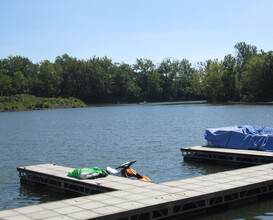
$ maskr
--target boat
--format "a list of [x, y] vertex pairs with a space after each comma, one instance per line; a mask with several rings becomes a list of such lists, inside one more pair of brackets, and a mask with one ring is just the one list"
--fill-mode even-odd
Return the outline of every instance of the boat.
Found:
[[148, 103], [145, 101], [144, 102], [140, 102], [137, 104], [143, 105]]
[[205, 138], [208, 142], [207, 146], [215, 146], [235, 149], [256, 150], [273, 152], [273, 128], [257, 126], [244, 125], [216, 128], [209, 128], [205, 130]]

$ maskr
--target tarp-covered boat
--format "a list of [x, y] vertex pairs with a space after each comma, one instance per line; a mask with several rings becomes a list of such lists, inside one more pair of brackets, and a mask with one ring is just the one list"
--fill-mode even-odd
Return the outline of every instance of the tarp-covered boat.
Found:
[[208, 145], [212, 145], [229, 148], [238, 149], [246, 149], [266, 151], [273, 151], [273, 128], [264, 127], [256, 126], [244, 125], [242, 126], [235, 126], [218, 128], [206, 129], [205, 134], [205, 138], [208, 142]]

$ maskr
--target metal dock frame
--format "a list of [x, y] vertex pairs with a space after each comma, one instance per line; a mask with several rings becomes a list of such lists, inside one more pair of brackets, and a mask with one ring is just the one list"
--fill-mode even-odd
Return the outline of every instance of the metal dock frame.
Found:
[[98, 185], [86, 183], [84, 182], [80, 182], [75, 179], [65, 179], [54, 175], [46, 174], [34, 171], [29, 170], [24, 167], [17, 167], [17, 171], [19, 172], [20, 182], [28, 184], [37, 186], [40, 185], [46, 185], [52, 190], [64, 193], [67, 192], [71, 192], [78, 193], [84, 195], [88, 195], [113, 191], [113, 189], [111, 188], [106, 187], [102, 187]]
[[184, 161], [200, 161], [198, 162], [207, 161], [211, 161], [223, 163], [239, 164], [252, 165], [257, 165], [262, 164], [273, 163], [273, 153], [271, 152], [265, 152], [250, 150], [242, 150], [234, 149], [220, 148], [204, 146], [194, 146], [196, 147], [192, 147], [180, 148], [180, 149], [184, 158]]
[[44, 164], [17, 168], [22, 182], [46, 185], [62, 191], [68, 191], [77, 192], [84, 195], [93, 192], [91, 190], [105, 192], [97, 194], [84, 196], [52, 202], [0, 211], [0, 218], [11, 219], [24, 217], [26, 219], [58, 219], [62, 218], [73, 219], [93, 219], [100, 220], [104, 219], [135, 220], [156, 220], [184, 216], [203, 211], [218, 206], [233, 204], [237, 204], [267, 194], [273, 195], [273, 163], [258, 165], [249, 167], [211, 174], [161, 183], [160, 184], [149, 182], [136, 181], [125, 178], [110, 175], [104, 178], [84, 180], [75, 179], [67, 176], [67, 172], [72, 170], [72, 168], [51, 164]]

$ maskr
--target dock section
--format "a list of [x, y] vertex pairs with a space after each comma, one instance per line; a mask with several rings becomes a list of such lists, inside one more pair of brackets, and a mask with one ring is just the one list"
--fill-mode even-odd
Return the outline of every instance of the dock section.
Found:
[[184, 157], [184, 161], [200, 161], [198, 162], [206, 161], [210, 161], [222, 163], [242, 164], [249, 165], [257, 165], [262, 164], [273, 163], [273, 152], [269, 152], [253, 150], [248, 150], [232, 149], [219, 147], [199, 146], [195, 146], [193, 147], [189, 147], [181, 148], [182, 156]]
[[[25, 167], [18, 168], [21, 179], [28, 179], [27, 182], [31, 181], [50, 186], [52, 184], [56, 187], [62, 189], [65, 185], [65, 190], [72, 189], [65, 184], [69, 183], [73, 183], [73, 185], [88, 186], [104, 193], [89, 195], [84, 191], [80, 190], [80, 193], [86, 195], [75, 198], [13, 209], [0, 211], [0, 219], [45, 219], [49, 220], [58, 219], [117, 219], [143, 220], [162, 219], [177, 216], [183, 216], [190, 213], [207, 209], [213, 207], [238, 202], [266, 194], [273, 193], [273, 163], [255, 166], [224, 172], [157, 184], [158, 183], [145, 182], [114, 176], [108, 176], [104, 178], [84, 180], [79, 180], [66, 176], [67, 172], [73, 170], [72, 168], [49, 164]], [[56, 184], [54, 182], [61, 182]]]
[[[112, 184], [111, 186], [115, 185], [115, 177], [111, 177], [106, 180], [102, 179], [98, 182], [99, 181], [82, 180], [80, 181], [74, 178], [68, 177], [67, 173], [75, 169], [73, 168], [66, 167], [54, 164], [42, 164], [40, 165], [31, 166], [23, 167], [17, 167], [17, 172], [18, 170], [21, 183], [24, 183], [37, 186], [40, 185], [45, 185], [52, 190], [58, 191], [63, 193], [68, 192], [73, 192], [78, 193], [83, 195], [87, 195], [106, 192], [116, 190], [108, 186], [110, 180]], [[100, 185], [104, 182], [104, 186]]]

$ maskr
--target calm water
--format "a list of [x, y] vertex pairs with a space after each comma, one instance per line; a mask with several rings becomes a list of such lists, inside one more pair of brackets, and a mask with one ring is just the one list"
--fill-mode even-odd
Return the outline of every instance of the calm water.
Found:
[[[42, 189], [34, 189], [30, 187], [20, 185], [19, 178], [15, 167], [46, 163], [55, 163], [66, 166], [75, 167], [102, 167], [111, 166], [115, 167], [128, 160], [138, 160], [132, 167], [141, 173], [145, 174], [157, 183], [223, 171], [232, 169], [226, 166], [184, 163], [180, 151], [180, 147], [199, 145], [205, 144], [204, 135], [205, 128], [247, 124], [273, 127], [273, 106], [243, 105], [219, 105], [197, 104], [164, 105], [160, 104], [134, 105], [124, 105], [93, 107], [78, 109], [67, 109], [0, 113], [0, 165], [1, 169], [0, 188], [0, 210], [62, 199], [67, 197]], [[209, 214], [205, 219], [273, 219], [273, 199], [267, 199], [257, 204], [252, 204], [227, 211]]]

